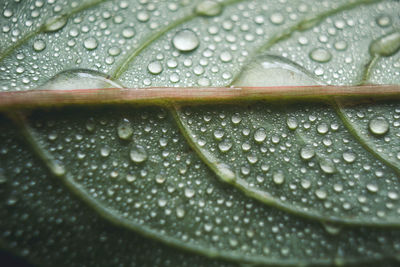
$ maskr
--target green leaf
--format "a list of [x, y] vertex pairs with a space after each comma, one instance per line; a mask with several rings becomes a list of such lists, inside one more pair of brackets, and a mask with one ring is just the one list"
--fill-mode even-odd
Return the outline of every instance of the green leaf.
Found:
[[[1, 120], [0, 164], [1, 216], [1, 246], [37, 264], [86, 265], [179, 265], [216, 266], [247, 263], [273, 265], [313, 265], [356, 264], [397, 258], [400, 250], [398, 183], [398, 172], [386, 159], [396, 157], [398, 117], [395, 103], [388, 103], [350, 107], [340, 104], [324, 103], [243, 103], [239, 105], [160, 108], [146, 108], [127, 106], [68, 108], [35, 111], [31, 114], [9, 114], [15, 125], [5, 118]], [[377, 83], [398, 83], [398, 53], [387, 57], [370, 55], [369, 44], [397, 28], [399, 3], [395, 1], [335, 1], [331, 2], [273, 1], [228, 1], [217, 4], [211, 1], [130, 1], [115, 1], [5, 2], [1, 20], [4, 38], [0, 39], [0, 86], [4, 91], [25, 90], [39, 88], [56, 89], [108, 88], [122, 85], [132, 87], [163, 86], [225, 86], [232, 83], [265, 85], [274, 84], [351, 84], [363, 82], [363, 76]], [[387, 120], [390, 130], [378, 135], [368, 128], [374, 118], [382, 126], [382, 116]], [[261, 66], [260, 62], [273, 63], [274, 68]], [[259, 79], [260, 75], [269, 75], [276, 79]]]

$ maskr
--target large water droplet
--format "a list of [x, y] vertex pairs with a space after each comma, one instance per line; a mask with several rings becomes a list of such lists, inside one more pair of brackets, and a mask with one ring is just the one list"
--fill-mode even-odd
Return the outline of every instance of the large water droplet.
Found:
[[185, 52], [193, 51], [195, 49], [199, 46], [199, 40], [197, 36], [192, 30], [188, 29], [184, 29], [176, 33], [172, 41], [174, 47], [180, 51]]
[[122, 88], [121, 85], [109, 79], [108, 80], [108, 76], [102, 73], [95, 71], [83, 69], [77, 69], [73, 70], [69, 70], [61, 72], [57, 74], [52, 78], [44, 84], [37, 89], [56, 90], [82, 89], [108, 88]]
[[296, 118], [292, 117], [288, 117], [286, 123], [288, 127], [290, 130], [294, 130], [298, 127], [298, 123]]
[[280, 13], [274, 13], [270, 16], [270, 20], [273, 24], [278, 25], [282, 24], [283, 23], [285, 19], [283, 15]]
[[391, 33], [390, 33], [379, 38], [373, 41], [370, 46], [369, 50], [372, 55], [377, 55], [386, 57], [394, 55], [398, 51], [400, 50], [400, 31], [396, 31]]
[[348, 151], [343, 153], [343, 158], [347, 163], [351, 163], [355, 161], [356, 157], [355, 153], [352, 152], [352, 151]]
[[306, 70], [300, 66], [286, 59], [274, 56], [267, 55], [260, 57], [245, 68], [240, 75], [234, 82], [235, 85], [240, 86], [278, 86], [301, 85], [313, 85], [322, 84]]
[[202, 16], [215, 16], [219, 15], [222, 11], [222, 6], [220, 3], [213, 1], [202, 1], [204, 2], [200, 2], [195, 8], [195, 13]]
[[378, 117], [371, 119], [369, 122], [369, 130], [374, 134], [380, 136], [386, 134], [389, 130], [389, 124], [385, 118], [383, 117]]
[[224, 141], [220, 143], [219, 142], [218, 147], [221, 152], [225, 152], [229, 151], [232, 147], [232, 143], [227, 141]]
[[147, 161], [146, 160], [148, 156], [147, 152], [144, 147], [143, 147], [139, 145], [135, 145], [130, 151], [130, 157], [133, 162], [137, 163], [141, 163], [145, 161]]

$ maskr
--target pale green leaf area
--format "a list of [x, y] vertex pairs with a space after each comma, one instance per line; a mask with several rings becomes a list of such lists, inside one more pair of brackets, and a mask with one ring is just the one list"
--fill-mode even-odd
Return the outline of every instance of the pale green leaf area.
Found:
[[[295, 102], [286, 99], [279, 102], [243, 102], [221, 105], [151, 107], [123, 106], [91, 107], [69, 107], [4, 114], [0, 125], [0, 245], [5, 250], [16, 254], [33, 264], [51, 266], [234, 266], [238, 265], [301, 266], [359, 265], [396, 266], [400, 254], [399, 145], [400, 108], [396, 102], [349, 102], [342, 99]], [[59, 89], [170, 86], [258, 86], [332, 84], [398, 84], [400, 80], [399, 28], [399, 1], [271, 1], [150, 1], [144, 0], [106, 1], [37, 1], [5, 1], [1, 3], [0, 74], [0, 90]]]

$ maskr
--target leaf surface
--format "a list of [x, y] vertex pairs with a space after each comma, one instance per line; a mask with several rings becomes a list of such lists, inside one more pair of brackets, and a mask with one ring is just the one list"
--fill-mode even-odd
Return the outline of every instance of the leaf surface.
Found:
[[[1, 171], [3, 199], [1, 227], [3, 234], [1, 245], [36, 263], [58, 262], [62, 265], [125, 265], [132, 262], [149, 266], [231, 264], [208, 259], [212, 257], [235, 262], [274, 265], [318, 265], [347, 264], [393, 259], [399, 252], [400, 233], [396, 228], [384, 229], [370, 226], [399, 226], [398, 173], [380, 155], [396, 155], [396, 104], [389, 103], [338, 109], [339, 115], [326, 103], [281, 104], [260, 102], [251, 105], [188, 107], [177, 109], [118, 107], [41, 110], [29, 114], [13, 116], [17, 126], [2, 118]], [[161, 86], [220, 86], [258, 82], [265, 85], [291, 81], [298, 85], [311, 83], [342, 84], [359, 83], [370, 57], [368, 47], [371, 42], [398, 27], [397, 1], [337, 1], [312, 4], [308, 1], [296, 1], [291, 5], [269, 1], [228, 1], [217, 4], [211, 1], [154, 2], [128, 1], [40, 2], [4, 3], [2, 22], [4, 35], [0, 47], [1, 89], [7, 91], [41, 88], [66, 89], [125, 86], [134, 87]], [[371, 81], [379, 83], [399, 83], [396, 79], [398, 54], [381, 58], [371, 69]], [[279, 63], [274, 72], [259, 72], [286, 79], [258, 79], [256, 75], [244, 80], [238, 75], [257, 74], [249, 63], [255, 56]], [[362, 132], [370, 118], [386, 117], [391, 129], [383, 138]], [[343, 123], [342, 110], [350, 117], [359, 116], [361, 120]], [[315, 156], [305, 159], [301, 151], [311, 147]], [[360, 130], [364, 135], [361, 139], [349, 126]], [[364, 16], [374, 17], [376, 21], [365, 22]], [[361, 224], [355, 229], [341, 224]], [[235, 186], [241, 190], [220, 182], [220, 178]], [[369, 109], [365, 118], [360, 109]]]

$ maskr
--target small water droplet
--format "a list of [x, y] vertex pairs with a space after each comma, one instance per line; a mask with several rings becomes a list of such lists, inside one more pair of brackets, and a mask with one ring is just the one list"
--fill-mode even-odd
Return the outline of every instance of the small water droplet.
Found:
[[254, 140], [259, 143], [261, 143], [265, 140], [267, 136], [265, 130], [266, 129], [260, 128], [259, 129], [258, 128], [254, 134]]
[[284, 16], [280, 13], [274, 13], [270, 16], [270, 20], [273, 24], [278, 25], [282, 24], [284, 21]]
[[183, 218], [185, 216], [185, 212], [183, 208], [179, 207], [176, 209], [176, 216], [179, 218]]
[[161, 63], [158, 61], [153, 61], [149, 63], [147, 67], [148, 71], [152, 74], [157, 75], [155, 74], [160, 74], [163, 70]]
[[182, 52], [187, 52], [195, 50], [199, 45], [199, 40], [197, 36], [192, 30], [188, 29], [183, 29], [185, 30], [178, 31], [173, 38], [172, 42], [175, 48]]
[[133, 162], [137, 163], [141, 163], [147, 160], [148, 154], [147, 156], [147, 152], [144, 147], [143, 147], [139, 145], [134, 145], [132, 149], [130, 151], [130, 157]]
[[317, 62], [324, 63], [330, 61], [330, 60], [332, 57], [331, 53], [327, 50], [322, 48], [318, 48], [311, 51], [310, 54], [311, 59]]
[[58, 16], [51, 18], [48, 20], [46, 22], [44, 26], [44, 32], [54, 32], [59, 30], [65, 26], [67, 22], [67, 17], [65, 16]]
[[304, 146], [306, 147], [301, 148], [300, 153], [300, 157], [304, 160], [309, 160], [315, 156], [315, 151], [313, 147], [309, 146]]
[[328, 132], [329, 128], [328, 124], [326, 123], [320, 123], [317, 127], [317, 132], [320, 134], [326, 134]]
[[195, 195], [195, 191], [194, 190], [189, 188], [185, 188], [185, 189], [184, 193], [187, 198], [191, 198]]
[[46, 43], [41, 39], [37, 39], [39, 40], [35, 40], [33, 44], [33, 49], [37, 52], [43, 51], [46, 47]]
[[332, 174], [337, 171], [336, 170], [334, 163], [329, 159], [324, 158], [319, 161], [319, 164], [322, 171], [327, 174]]
[[219, 15], [222, 11], [222, 5], [219, 3], [215, 1], [207, 1], [207, 0], [199, 3], [195, 8], [195, 13], [202, 16], [215, 16]]
[[303, 179], [301, 182], [301, 185], [303, 189], [309, 189], [311, 185], [311, 182], [308, 180]]
[[344, 41], [343, 40], [335, 42], [334, 46], [338, 51], [342, 51], [346, 50], [347, 46], [347, 43]]
[[377, 117], [372, 119], [369, 121], [369, 129], [371, 132], [372, 133], [379, 136], [386, 134], [389, 130], [389, 124], [386, 119], [387, 118], [381, 117]]
[[344, 152], [342, 156], [344, 160], [348, 163], [351, 163], [355, 161], [356, 157], [355, 153], [354, 153], [351, 151], [346, 151], [348, 152]]
[[315, 196], [316, 194], [317, 198], [321, 199], [321, 200], [326, 198], [327, 196], [327, 195], [326, 191], [319, 189], [315, 191]]
[[297, 129], [298, 125], [297, 119], [293, 117], [288, 117], [286, 123], [288, 127], [290, 130], [294, 130]]
[[376, 193], [378, 190], [378, 186], [375, 184], [367, 184], [367, 186], [366, 186], [368, 191], [374, 193]]
[[117, 132], [119, 137], [120, 138], [124, 140], [128, 140], [132, 135], [133, 134], [133, 130], [131, 124], [128, 119], [124, 118], [119, 124], [117, 128]]
[[103, 157], [108, 157], [110, 155], [111, 151], [111, 149], [107, 146], [103, 147], [100, 149], [100, 155]]
[[273, 175], [273, 182], [278, 185], [279, 185], [283, 184], [285, 180], [285, 176], [284, 176], [283, 172], [279, 171], [277, 173], [276, 171]]
[[330, 235], [335, 235], [339, 234], [342, 228], [341, 226], [328, 223], [322, 223], [323, 226], [327, 233], [332, 234]]
[[232, 60], [232, 54], [230, 52], [226, 51], [225, 51], [220, 54], [220, 58], [222, 62], [228, 62]]
[[225, 152], [229, 151], [232, 147], [232, 143], [227, 141], [222, 141], [224, 142], [220, 142], [218, 145], [218, 147], [221, 152]]
[[122, 32], [122, 36], [127, 39], [129, 39], [133, 37], [135, 33], [134, 29], [130, 27], [126, 27], [128, 28], [124, 28]]
[[98, 44], [98, 43], [97, 39], [93, 37], [90, 37], [84, 40], [84, 47], [89, 50], [93, 50], [97, 48]]
[[391, 20], [390, 16], [386, 15], [379, 15], [381, 16], [377, 17], [376, 22], [379, 26], [385, 28], [383, 27], [387, 27], [391, 25], [392, 24], [392, 20]]
[[226, 181], [230, 182], [235, 180], [235, 174], [228, 165], [224, 164], [225, 163], [221, 163], [217, 165], [218, 170], [219, 174], [219, 176], [223, 178]]

